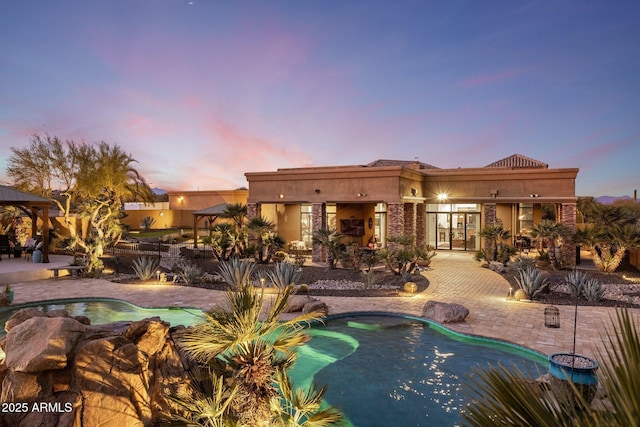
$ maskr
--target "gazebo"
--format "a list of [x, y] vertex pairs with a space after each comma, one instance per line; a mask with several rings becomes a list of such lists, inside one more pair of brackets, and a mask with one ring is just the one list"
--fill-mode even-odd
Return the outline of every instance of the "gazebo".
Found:
[[37, 235], [37, 221], [39, 217], [42, 221], [43, 251], [42, 263], [49, 263], [49, 208], [53, 202], [49, 199], [21, 191], [12, 187], [0, 185], [0, 206], [15, 206], [31, 218], [32, 226], [32, 236]]
[[197, 248], [198, 236], [198, 225], [199, 221], [203, 218], [207, 218], [209, 225], [210, 226], [215, 220], [221, 216], [227, 207], [229, 203], [222, 203], [197, 211], [193, 211], [194, 221], [193, 225], [194, 233], [194, 248]]

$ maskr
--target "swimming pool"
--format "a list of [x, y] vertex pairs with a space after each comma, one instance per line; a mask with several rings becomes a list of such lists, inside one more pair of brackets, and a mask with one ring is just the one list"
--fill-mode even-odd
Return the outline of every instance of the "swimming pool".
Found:
[[[315, 383], [328, 386], [325, 401], [342, 409], [352, 425], [357, 427], [398, 426], [450, 426], [461, 422], [460, 410], [466, 405], [466, 398], [462, 390], [462, 383], [473, 367], [501, 364], [508, 366], [516, 366], [524, 372], [530, 372], [534, 375], [546, 368], [547, 356], [509, 343], [459, 334], [421, 318], [385, 313], [358, 313], [339, 316], [330, 316], [323, 324], [316, 324], [309, 330], [312, 340], [299, 349], [299, 358], [291, 373], [294, 384], [300, 386]], [[203, 320], [202, 310], [187, 308], [142, 308], [120, 300], [108, 299], [80, 299], [41, 302], [0, 309], [0, 322], [4, 323], [16, 309], [27, 307], [35, 307], [47, 311], [65, 309], [72, 315], [87, 315], [93, 325], [122, 320], [141, 320], [149, 317], [158, 316], [172, 325], [189, 325]]]
[[312, 340], [300, 350], [300, 356], [292, 373], [293, 382], [301, 385], [313, 381], [318, 384], [328, 384], [325, 401], [342, 409], [353, 425], [358, 427], [415, 426], [449, 426], [458, 424], [461, 420], [460, 412], [468, 401], [462, 390], [462, 383], [473, 368], [501, 364], [518, 368], [535, 376], [546, 367], [546, 356], [511, 344], [487, 339], [479, 339], [453, 333], [423, 319], [402, 316], [374, 315], [367, 314], [350, 317], [329, 318], [324, 326], [311, 328]]

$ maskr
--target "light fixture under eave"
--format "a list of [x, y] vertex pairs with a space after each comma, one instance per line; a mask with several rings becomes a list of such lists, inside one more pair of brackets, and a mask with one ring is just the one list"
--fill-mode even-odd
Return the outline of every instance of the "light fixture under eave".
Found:
[[280, 193], [280, 195], [279, 193], [277, 197], [280, 199], [283, 199], [284, 198], [284, 194]]
[[368, 195], [365, 193], [357, 193], [358, 198], [359, 197], [364, 197]]
[[439, 193], [437, 196], [437, 200], [440, 201], [444, 201], [448, 199], [448, 194], [446, 193]]

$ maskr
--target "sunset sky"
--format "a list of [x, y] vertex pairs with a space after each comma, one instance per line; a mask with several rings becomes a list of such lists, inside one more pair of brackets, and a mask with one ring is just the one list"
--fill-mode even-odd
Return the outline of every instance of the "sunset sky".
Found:
[[419, 160], [440, 167], [480, 167], [515, 153], [547, 162], [551, 168], [580, 167], [575, 190], [579, 196], [632, 195], [640, 182], [640, 1], [442, 1], [341, 1], [85, 0], [0, 0], [0, 183], [11, 183], [5, 173], [11, 147], [26, 147], [33, 132], [86, 143], [103, 141], [119, 145], [139, 162], [136, 166], [151, 186], [171, 190], [232, 189], [247, 185], [244, 172], [268, 171], [283, 167], [365, 164], [377, 159]]

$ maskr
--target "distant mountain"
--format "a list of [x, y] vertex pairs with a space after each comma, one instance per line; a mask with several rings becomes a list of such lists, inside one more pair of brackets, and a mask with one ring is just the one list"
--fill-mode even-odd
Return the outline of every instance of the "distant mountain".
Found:
[[601, 196], [594, 199], [597, 203], [598, 202], [602, 204], [611, 204], [616, 201], [621, 200], [627, 200], [632, 198], [629, 196]]
[[167, 191], [159, 188], [152, 188], [152, 192], [156, 195], [163, 195], [167, 194]]

